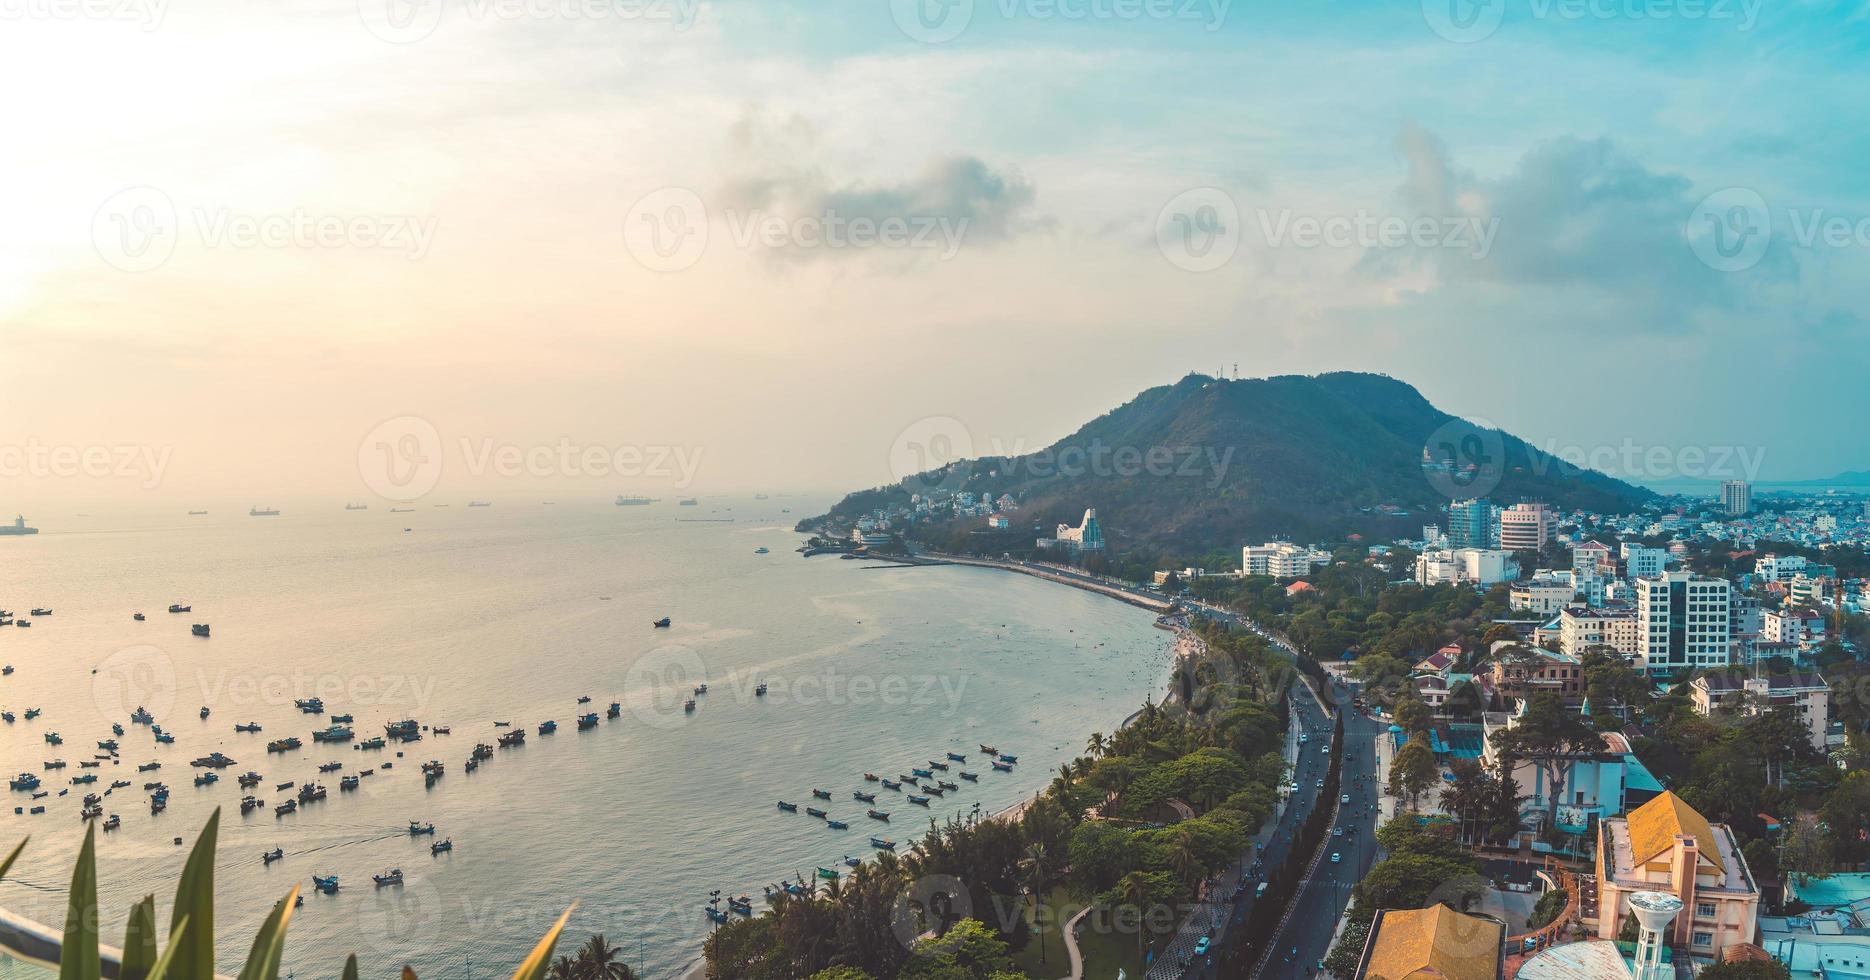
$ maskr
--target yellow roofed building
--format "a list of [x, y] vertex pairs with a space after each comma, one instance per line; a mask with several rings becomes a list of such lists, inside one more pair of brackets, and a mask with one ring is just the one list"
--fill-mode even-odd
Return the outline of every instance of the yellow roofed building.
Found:
[[1597, 863], [1599, 895], [1598, 937], [1614, 940], [1629, 912], [1628, 896], [1639, 891], [1663, 891], [1681, 898], [1685, 911], [1672, 922], [1669, 944], [1687, 948], [1694, 957], [1717, 957], [1725, 946], [1754, 941], [1760, 893], [1731, 830], [1724, 824], [1712, 824], [1672, 792], [1665, 792], [1627, 815], [1600, 821]]
[[1502, 975], [1505, 924], [1490, 918], [1467, 915], [1438, 904], [1424, 909], [1381, 909], [1375, 917], [1355, 976], [1360, 980], [1498, 980]]

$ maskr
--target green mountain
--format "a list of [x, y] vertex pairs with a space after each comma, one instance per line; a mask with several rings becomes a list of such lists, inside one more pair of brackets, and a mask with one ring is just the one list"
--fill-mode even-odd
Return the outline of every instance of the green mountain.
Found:
[[[1406, 383], [1379, 374], [1336, 373], [1232, 381], [1196, 375], [1146, 391], [1037, 454], [959, 461], [891, 486], [850, 494], [826, 516], [835, 525], [876, 510], [908, 507], [913, 495], [940, 497], [953, 490], [1018, 499], [1014, 528], [1021, 535], [1062, 522], [1076, 524], [1085, 508], [1094, 507], [1112, 547], [1182, 554], [1206, 554], [1276, 537], [1305, 541], [1340, 540], [1354, 532], [1379, 540], [1416, 535], [1424, 523], [1438, 523], [1449, 500], [1483, 495], [1500, 504], [1537, 499], [1559, 508], [1622, 512], [1654, 499], [1656, 494], [1593, 471], [1577, 469], [1501, 431], [1481, 428], [1438, 410]], [[984, 520], [973, 516], [923, 530], [925, 538], [979, 526]]]

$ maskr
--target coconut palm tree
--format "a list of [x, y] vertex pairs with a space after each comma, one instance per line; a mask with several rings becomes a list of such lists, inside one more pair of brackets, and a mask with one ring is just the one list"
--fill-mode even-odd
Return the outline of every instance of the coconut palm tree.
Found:
[[1109, 744], [1102, 732], [1098, 732], [1089, 737], [1086, 748], [1087, 753], [1094, 757], [1102, 757]]
[[576, 962], [570, 955], [559, 955], [551, 966], [549, 974], [551, 980], [578, 980], [581, 976]]
[[622, 952], [621, 948], [608, 943], [604, 935], [600, 933], [591, 936], [579, 950], [577, 955], [581, 976], [590, 980], [636, 980], [635, 971], [619, 959]]
[[1045, 914], [1040, 911], [1044, 906], [1044, 897], [1051, 883], [1054, 870], [1050, 853], [1045, 843], [1036, 842], [1029, 845], [1020, 863], [1027, 887], [1034, 904], [1035, 925], [1039, 933], [1041, 948], [1041, 964], [1046, 962]]

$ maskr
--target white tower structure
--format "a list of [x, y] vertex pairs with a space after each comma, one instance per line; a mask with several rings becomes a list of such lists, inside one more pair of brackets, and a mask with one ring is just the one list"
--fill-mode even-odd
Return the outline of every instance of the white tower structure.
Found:
[[1640, 930], [1635, 959], [1634, 980], [1667, 980], [1674, 976], [1673, 966], [1664, 966], [1661, 960], [1662, 949], [1665, 943], [1664, 935], [1675, 917], [1684, 907], [1683, 901], [1675, 895], [1664, 892], [1644, 891], [1631, 895], [1629, 901], [1631, 911], [1637, 918]]

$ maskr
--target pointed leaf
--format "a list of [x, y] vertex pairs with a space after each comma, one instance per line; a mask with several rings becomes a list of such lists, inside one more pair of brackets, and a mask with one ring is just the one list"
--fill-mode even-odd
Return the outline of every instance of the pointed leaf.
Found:
[[575, 902], [572, 907], [568, 908], [535, 947], [529, 956], [517, 969], [511, 980], [541, 980], [546, 974], [552, 955], [554, 946], [576, 905]]
[[154, 898], [152, 894], [132, 906], [126, 928], [120, 974], [121, 980], [145, 980], [158, 957], [156, 924]]
[[21, 840], [19, 844], [8, 854], [4, 861], [0, 861], [0, 880], [5, 876], [30, 839], [30, 835], [26, 838]]
[[[173, 967], [180, 976], [192, 978], [211, 977], [214, 972], [214, 863], [220, 808], [216, 806], [191, 851], [178, 884], [172, 911], [172, 932], [180, 934], [179, 939], [172, 943], [169, 951], [174, 957]], [[192, 926], [182, 934], [177, 925], [185, 919]]]
[[358, 980], [358, 971], [356, 958], [355, 954], [351, 954], [347, 958], [342, 975], [341, 980]]
[[68, 896], [68, 910], [60, 953], [60, 980], [98, 980], [101, 976], [95, 872], [95, 824], [87, 822], [86, 836], [74, 869]]
[[189, 921], [185, 915], [176, 922], [170, 934], [168, 944], [149, 972], [146, 980], [163, 980], [168, 972], [185, 933]]
[[286, 897], [277, 904], [256, 936], [239, 980], [277, 980], [287, 926], [294, 909], [300, 886], [295, 885]]

